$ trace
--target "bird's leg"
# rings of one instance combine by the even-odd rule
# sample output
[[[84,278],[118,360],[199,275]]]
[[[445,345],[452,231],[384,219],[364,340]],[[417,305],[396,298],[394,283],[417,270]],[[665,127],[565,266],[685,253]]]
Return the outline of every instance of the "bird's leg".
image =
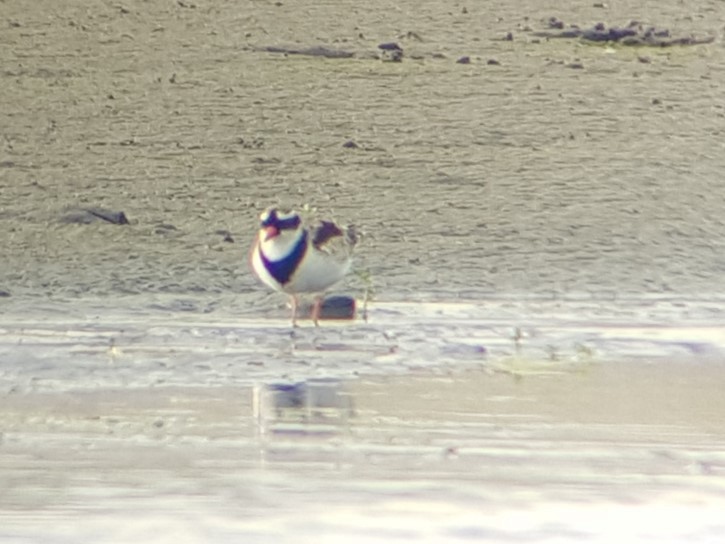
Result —
[[[312,316],[311,316],[315,326],[319,326],[318,322],[322,304],[323,298],[322,294],[321,296],[316,296],[314,302],[312,310]]]
[[[298,300],[297,295],[291,295],[292,320],[292,324],[293,328],[298,326],[296,321],[298,304]]]

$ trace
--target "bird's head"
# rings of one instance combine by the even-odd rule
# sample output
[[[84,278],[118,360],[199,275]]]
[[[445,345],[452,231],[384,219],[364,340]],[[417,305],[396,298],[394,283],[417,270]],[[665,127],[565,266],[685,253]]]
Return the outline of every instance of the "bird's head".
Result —
[[[282,231],[295,231],[301,226],[301,218],[296,212],[281,212],[275,208],[269,208],[260,215],[260,235],[263,241],[271,240],[279,236]]]

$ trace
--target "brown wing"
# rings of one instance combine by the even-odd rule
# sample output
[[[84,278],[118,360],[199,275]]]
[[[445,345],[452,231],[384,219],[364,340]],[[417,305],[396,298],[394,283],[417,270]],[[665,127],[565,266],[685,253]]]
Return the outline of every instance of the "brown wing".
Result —
[[[312,230],[312,241],[315,248],[319,249],[331,239],[343,235],[343,231],[334,223],[329,221],[320,221]]]

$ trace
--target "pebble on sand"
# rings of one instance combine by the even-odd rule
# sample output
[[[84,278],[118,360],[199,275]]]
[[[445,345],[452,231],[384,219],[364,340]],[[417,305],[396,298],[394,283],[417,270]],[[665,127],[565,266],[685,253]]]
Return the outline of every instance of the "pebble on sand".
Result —
[[[378,45],[378,47],[382,52],[382,60],[390,62],[401,62],[403,58],[403,50],[400,45],[394,42],[386,42]]]

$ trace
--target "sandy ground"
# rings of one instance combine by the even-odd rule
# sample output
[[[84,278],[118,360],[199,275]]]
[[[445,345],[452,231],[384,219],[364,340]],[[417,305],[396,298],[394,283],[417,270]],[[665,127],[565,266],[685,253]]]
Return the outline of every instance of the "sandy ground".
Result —
[[[0,357],[0,542],[452,542],[721,542],[725,468],[722,386],[725,325],[722,194],[725,57],[721,38],[724,2],[573,2],[565,6],[520,2],[459,3],[402,1],[398,3],[214,1],[0,1]],[[359,297],[372,287],[370,320],[289,331],[283,299],[260,288],[246,268],[246,252],[259,211],[270,204],[310,207],[357,226],[363,235],[353,277],[341,288]],[[662,49],[587,46],[575,41],[536,41],[526,28],[543,28],[550,15],[577,24],[643,22],[680,34],[715,35],[712,45]],[[62,220],[69,210],[96,205],[126,212],[131,224],[68,224]],[[326,59],[260,52],[267,45],[297,48],[321,45],[355,52],[351,59]],[[398,41],[407,51],[404,63],[386,63],[374,58],[379,42]]]
[[[271,202],[298,207],[308,204],[343,221],[355,223],[366,235],[357,266],[370,272],[384,297],[406,298],[420,293],[470,297],[493,293],[708,293],[719,289],[725,231],[718,194],[724,163],[722,88],[725,60],[717,21],[725,20],[722,2],[670,3],[619,2],[606,9],[579,2],[565,8],[504,2],[478,7],[433,2],[359,6],[354,3],[195,2],[67,2],[30,9],[24,2],[5,1],[0,8],[7,27],[0,38],[3,71],[0,158],[1,255],[0,289],[35,297],[150,293],[249,294],[248,303],[261,301],[243,258],[258,213]],[[592,47],[566,40],[537,43],[522,29],[540,28],[551,15],[584,26],[601,20],[622,26],[635,18],[682,34],[719,35],[715,43],[703,47],[654,49]],[[387,64],[368,58],[334,60],[264,53],[254,49],[265,45],[342,47],[363,54],[375,53],[378,43],[397,39],[416,60]],[[126,211],[129,227],[60,225],[65,208],[89,205]],[[220,230],[230,230],[237,243],[224,243]],[[454,62],[462,54],[473,58],[468,66]],[[359,149],[342,147],[350,139]],[[509,31],[514,41],[500,41]]]

